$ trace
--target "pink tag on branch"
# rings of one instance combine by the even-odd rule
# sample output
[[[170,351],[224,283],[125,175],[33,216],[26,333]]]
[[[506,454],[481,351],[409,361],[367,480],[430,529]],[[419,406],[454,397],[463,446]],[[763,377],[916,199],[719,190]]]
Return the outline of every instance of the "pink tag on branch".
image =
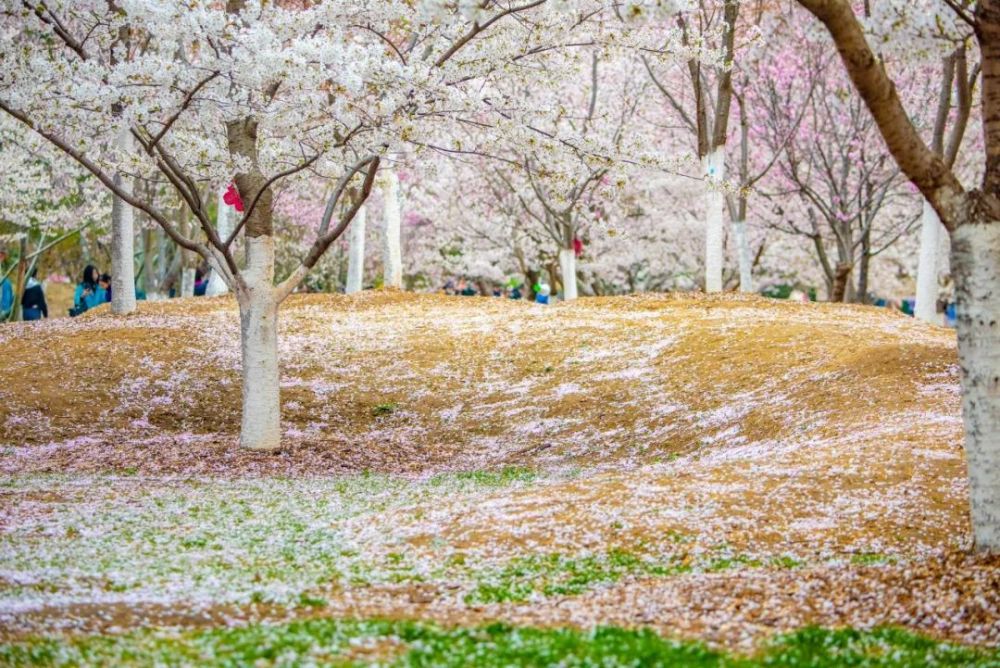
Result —
[[[244,212],[244,207],[243,202],[235,184],[230,184],[227,190],[224,194],[223,199],[224,203],[230,206],[233,206],[237,212]]]
[[[584,247],[582,241],[578,238],[574,238],[573,243],[573,249],[576,256],[578,257],[582,256]]]

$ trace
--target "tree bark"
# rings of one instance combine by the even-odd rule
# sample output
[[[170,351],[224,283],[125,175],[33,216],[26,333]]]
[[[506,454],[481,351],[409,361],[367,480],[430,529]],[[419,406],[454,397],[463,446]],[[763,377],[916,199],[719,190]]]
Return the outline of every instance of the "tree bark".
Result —
[[[840,303],[845,301],[848,296],[848,291],[853,265],[848,263],[838,262],[836,266],[831,297],[831,302]]]
[[[965,432],[965,446],[970,484],[971,513],[975,546],[982,551],[1000,551],[1000,221],[989,221],[988,224],[973,222],[958,226],[952,235],[952,267],[956,290],[958,347],[963,372],[961,378]]]
[[[401,251],[401,210],[398,178],[394,171],[388,169],[384,189],[385,211],[385,231],[383,253],[383,287],[403,289]]]
[[[232,219],[230,213],[230,207],[223,200],[227,187],[223,187],[219,189],[217,204],[217,210],[216,227],[219,237],[224,240],[227,239],[232,232]],[[223,278],[216,269],[213,268],[210,275],[208,284],[206,287],[206,296],[217,296],[228,292],[228,286]]]
[[[710,185],[706,193],[706,235],[705,258],[705,292],[721,292],[723,288],[722,268],[723,264],[723,234],[724,194],[721,190]],[[725,146],[721,145],[714,148],[704,159],[706,179],[721,184],[725,178]]]
[[[242,447],[258,450],[273,450],[280,446],[281,433],[280,422],[280,392],[277,343],[278,303],[273,283],[274,273],[274,242],[271,236],[247,237],[247,265],[241,286],[237,294],[241,320],[242,376],[242,417],[240,443]]]
[[[560,272],[563,286],[563,299],[567,301],[578,299],[578,285],[576,271],[576,256],[574,248],[562,248],[559,253]]]
[[[28,252],[27,239],[24,235],[19,242],[19,255],[14,291],[14,301],[8,319],[11,321],[21,321],[23,317],[23,312],[21,302],[27,279],[27,271],[28,265],[27,258]]]
[[[924,199],[922,212],[921,229],[916,292],[915,317],[932,324],[941,324],[937,311],[938,277],[937,257],[940,240],[941,224],[937,214],[928,201]]]
[[[753,262],[752,255],[746,232],[746,226],[744,221],[734,221],[732,224],[737,250],[740,282],[739,287],[740,292],[746,293],[750,293],[754,292],[752,276],[752,270]]]
[[[136,307],[134,255],[134,239],[133,208],[118,196],[112,196],[112,241],[111,245],[112,263],[112,294],[111,309],[114,314],[122,315],[134,312]],[[133,191],[126,175],[116,171],[114,179],[116,185],[129,194]],[[117,142],[120,149],[125,153],[131,149],[131,135],[123,131]]]
[[[365,250],[366,222],[366,208],[360,208],[351,224],[351,234],[349,242],[349,248],[348,267],[345,292],[350,295],[359,292],[363,289],[363,281]]]
[[[536,297],[535,286],[538,285],[542,273],[528,269],[524,273],[526,281],[522,295],[525,300],[532,302],[534,302]]]
[[[180,297],[194,297],[194,287],[196,275],[196,269],[186,266],[182,269],[181,280]]]

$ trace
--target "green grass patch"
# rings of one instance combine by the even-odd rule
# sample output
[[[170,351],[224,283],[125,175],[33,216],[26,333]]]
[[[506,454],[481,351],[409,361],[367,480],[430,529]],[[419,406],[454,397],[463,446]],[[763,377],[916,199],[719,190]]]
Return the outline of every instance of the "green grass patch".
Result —
[[[435,475],[429,479],[428,484],[432,487],[438,487],[455,482],[459,487],[484,488],[500,488],[518,484],[530,483],[536,480],[538,476],[536,472],[530,469],[522,467],[511,466],[496,470],[477,470]]]
[[[648,559],[624,550],[612,550],[602,554],[574,557],[558,554],[535,555],[517,558],[499,570],[482,577],[474,590],[466,596],[466,603],[484,603],[525,601],[535,595],[550,596],[579,594],[596,585],[615,583],[626,575],[667,576],[692,571],[691,567],[672,557],[665,560]]]
[[[576,557],[555,553],[515,558],[498,570],[479,574],[477,586],[465,597],[466,602],[472,604],[527,601],[536,596],[578,595],[596,586],[616,583],[625,576],[648,577],[665,577],[694,572],[718,572],[743,568],[767,568],[788,570],[800,567],[802,563],[787,555],[770,558],[758,558],[740,554],[723,553],[694,559],[683,553],[663,556],[646,556],[623,550],[615,549],[604,553]]]
[[[755,656],[741,657],[712,650],[699,643],[667,639],[648,630],[628,630],[606,627],[589,631],[516,627],[498,624],[474,628],[450,628],[407,622],[316,619],[274,625],[258,624],[235,628],[217,628],[177,634],[144,631],[116,637],[97,636],[71,639],[45,639],[0,645],[0,664],[12,666],[143,665],[270,666],[326,665],[368,665],[375,661],[382,665],[459,667],[470,666],[652,666],[731,667],[776,666],[785,667],[866,666],[882,668],[920,666],[1000,666],[1000,651],[980,650],[939,642],[896,629],[877,629],[872,631],[807,629],[775,639]]]
[[[383,417],[388,416],[396,412],[398,408],[398,404],[391,402],[387,402],[378,404],[372,408],[371,412],[374,417]]]
[[[864,566],[883,565],[890,565],[896,563],[896,558],[889,555],[878,553],[870,553],[866,552],[852,555],[851,560],[851,564]]]

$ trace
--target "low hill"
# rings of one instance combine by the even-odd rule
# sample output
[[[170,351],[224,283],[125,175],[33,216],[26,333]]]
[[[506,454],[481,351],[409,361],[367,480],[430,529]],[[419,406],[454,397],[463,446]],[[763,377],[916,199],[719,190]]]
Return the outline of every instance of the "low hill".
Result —
[[[0,391],[0,471],[13,482],[1,495],[0,560],[13,565],[0,578],[0,627],[6,613],[12,636],[47,629],[73,605],[80,630],[104,629],[109,605],[135,625],[177,622],[177,607],[233,605],[237,617],[255,600],[285,608],[291,594],[323,597],[323,615],[410,618],[465,624],[498,619],[533,624],[652,626],[660,631],[747,651],[770,634],[811,624],[827,626],[893,624],[973,645],[1000,643],[1000,562],[965,555],[970,537],[954,334],[887,311],[864,307],[777,302],[749,296],[644,296],[586,299],[549,308],[508,300],[367,292],[357,296],[295,295],[282,307],[280,331],[284,446],[278,453],[250,453],[237,448],[240,401],[238,314],[230,297],[141,304],[138,314],[120,319],[98,309],[78,319],[0,326],[0,354],[6,379]],[[103,536],[101,559],[71,539],[73,531]],[[124,523],[152,523],[165,538],[120,533]],[[163,571],[153,556],[164,549],[186,572]],[[233,520],[233,508],[244,508],[263,525]]]

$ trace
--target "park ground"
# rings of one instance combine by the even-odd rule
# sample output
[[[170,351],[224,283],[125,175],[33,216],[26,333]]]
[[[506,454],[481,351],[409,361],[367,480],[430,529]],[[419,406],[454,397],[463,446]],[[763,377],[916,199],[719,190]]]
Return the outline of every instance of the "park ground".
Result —
[[[393,664],[426,665],[1000,665],[1000,559],[972,555],[954,332],[868,307],[777,302],[749,296],[642,296],[586,299],[550,308],[500,299],[367,292],[357,296],[295,295],[281,312],[282,395],[285,437],[279,453],[253,453],[237,448],[240,404],[238,313],[230,297],[141,304],[137,315],[113,318],[103,307],[80,318],[0,326],[0,665],[220,664],[225,665]]]

